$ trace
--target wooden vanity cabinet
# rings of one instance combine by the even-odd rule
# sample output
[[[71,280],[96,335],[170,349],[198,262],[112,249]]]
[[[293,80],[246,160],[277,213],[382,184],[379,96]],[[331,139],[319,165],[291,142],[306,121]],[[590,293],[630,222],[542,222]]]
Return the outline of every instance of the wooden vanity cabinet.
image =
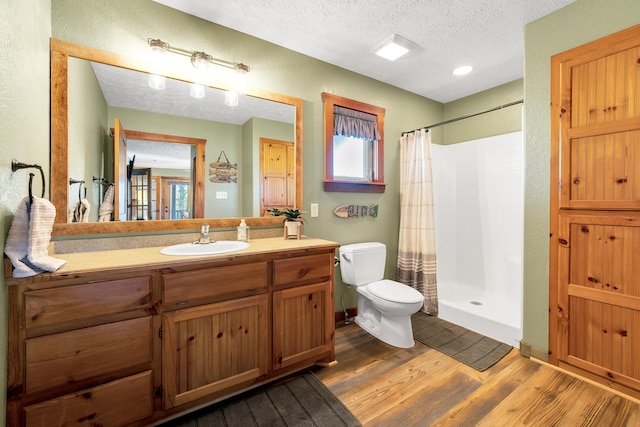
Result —
[[[318,254],[274,261],[273,324],[274,370],[283,369],[312,358],[329,362],[335,360],[333,337],[334,333],[333,272],[333,253]]]
[[[149,313],[153,305],[153,276],[149,273],[134,272],[123,276],[115,275],[109,280],[93,275],[78,275],[74,278],[48,281],[39,276],[31,280],[25,279],[9,287],[9,318],[7,420],[8,426],[44,426],[77,424],[115,425],[149,417],[153,414],[153,316]]]
[[[9,288],[9,354],[7,426],[99,425],[103,426],[148,425],[316,364],[334,363],[333,264],[335,245],[328,242],[320,247],[184,261],[179,259],[147,266],[124,267],[84,273],[40,275],[25,279],[6,278]]]

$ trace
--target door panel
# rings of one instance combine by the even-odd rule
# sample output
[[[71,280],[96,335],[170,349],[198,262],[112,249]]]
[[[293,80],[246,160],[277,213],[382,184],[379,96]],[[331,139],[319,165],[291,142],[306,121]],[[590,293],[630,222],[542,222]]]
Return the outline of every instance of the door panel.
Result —
[[[640,25],[552,57],[551,88],[551,153],[549,362],[636,397],[640,395],[640,255]]]
[[[114,179],[116,182],[114,189],[114,221],[123,221],[127,220],[128,204],[127,154],[127,140],[124,129],[120,120],[115,117],[114,130]]]
[[[260,207],[261,215],[264,215],[266,210],[277,208],[293,208],[295,203],[295,152],[292,142],[283,141],[260,138],[260,201]]]
[[[171,408],[216,393],[220,396],[228,393],[229,389],[238,389],[257,381],[259,377],[266,374],[269,368],[269,350],[269,324],[268,295],[259,295],[164,313],[163,318],[163,383],[165,408]]]

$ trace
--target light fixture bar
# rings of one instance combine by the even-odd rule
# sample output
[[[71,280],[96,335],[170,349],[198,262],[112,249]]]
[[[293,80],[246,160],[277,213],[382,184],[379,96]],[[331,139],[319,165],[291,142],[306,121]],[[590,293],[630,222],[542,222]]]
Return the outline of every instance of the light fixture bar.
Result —
[[[169,52],[192,58],[195,56],[212,64],[228,68],[245,72],[249,72],[251,68],[247,65],[242,63],[228,61],[213,57],[203,52],[192,51],[170,45],[169,43],[156,39],[148,38],[148,44],[153,48],[162,49]]]

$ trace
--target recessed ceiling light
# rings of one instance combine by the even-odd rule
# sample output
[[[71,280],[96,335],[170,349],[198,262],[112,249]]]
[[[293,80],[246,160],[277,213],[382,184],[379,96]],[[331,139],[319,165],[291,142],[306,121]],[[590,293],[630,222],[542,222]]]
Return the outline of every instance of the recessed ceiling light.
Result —
[[[453,70],[453,74],[459,76],[464,75],[470,73],[473,69],[473,67],[468,65],[464,66],[461,66]]]
[[[409,40],[402,37],[396,34],[392,34],[377,45],[371,50],[371,52],[388,60],[393,61],[409,52],[411,48],[415,46],[415,44]]]

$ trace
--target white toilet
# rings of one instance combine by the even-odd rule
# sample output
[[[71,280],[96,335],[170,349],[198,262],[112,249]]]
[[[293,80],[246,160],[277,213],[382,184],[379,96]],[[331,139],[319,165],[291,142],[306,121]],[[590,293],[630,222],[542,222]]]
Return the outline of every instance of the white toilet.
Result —
[[[386,259],[386,245],[376,242],[368,242],[340,246],[339,251],[340,269],[343,282],[348,285],[354,286],[358,294],[358,312],[354,322],[380,340],[396,347],[407,348],[413,347],[414,343],[411,322],[411,315],[417,312],[423,306],[424,296],[415,289],[395,281],[383,279]]]

